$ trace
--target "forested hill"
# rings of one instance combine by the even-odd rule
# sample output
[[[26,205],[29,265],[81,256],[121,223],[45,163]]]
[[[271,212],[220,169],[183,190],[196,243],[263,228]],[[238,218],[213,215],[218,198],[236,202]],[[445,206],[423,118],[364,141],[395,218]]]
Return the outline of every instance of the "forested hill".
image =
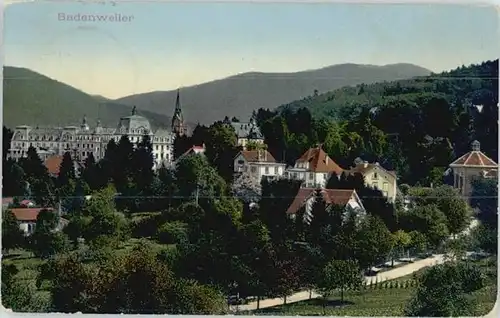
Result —
[[[311,96],[280,106],[279,110],[287,109],[294,110],[304,107],[309,109],[313,116],[321,117],[348,118],[354,114],[358,114],[361,109],[368,107],[374,107],[390,103],[396,99],[417,100],[419,95],[424,93],[437,94],[442,94],[458,105],[468,99],[471,103],[483,103],[482,98],[486,95],[498,96],[498,60],[495,60],[476,65],[462,66],[447,72],[388,82],[386,81],[367,85],[365,84],[337,89],[317,96]]]

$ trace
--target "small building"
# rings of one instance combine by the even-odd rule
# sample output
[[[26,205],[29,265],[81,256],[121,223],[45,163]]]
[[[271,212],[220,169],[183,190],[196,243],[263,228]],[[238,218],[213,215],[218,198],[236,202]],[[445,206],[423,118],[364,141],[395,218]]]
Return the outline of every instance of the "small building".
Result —
[[[355,162],[355,166],[347,172],[351,174],[360,173],[364,178],[366,186],[374,188],[380,190],[387,199],[391,202],[395,202],[398,190],[397,183],[397,176],[395,171],[388,170],[381,166],[378,162],[374,163],[369,163],[358,158]]]
[[[470,196],[472,189],[471,181],[476,178],[496,179],[498,176],[498,164],[493,160],[485,155],[480,149],[480,142],[476,140],[471,143],[471,151],[461,156],[449,165],[452,171],[454,188],[458,189],[463,196]]]
[[[366,211],[360,199],[355,190],[345,189],[321,189],[321,192],[325,201],[327,209],[333,205],[338,205],[344,207],[346,211],[350,210],[355,212],[359,217],[366,215]],[[316,188],[300,188],[292,203],[286,212],[290,218],[294,218],[301,208],[305,206],[304,220],[306,223],[310,223],[312,219],[312,210],[315,200]]]
[[[58,212],[51,208],[44,208],[38,207],[36,208],[14,208],[10,209],[14,216],[17,220],[19,224],[20,229],[24,232],[24,234],[28,236],[32,234],[35,230],[36,223],[39,213],[43,210],[48,210],[54,213]],[[59,218],[59,223],[55,230],[57,231],[61,229],[68,224],[68,221],[62,218]]]
[[[320,144],[318,147],[309,149],[296,161],[294,166],[287,169],[284,176],[289,179],[304,180],[303,186],[307,187],[325,187],[332,173],[336,173],[339,178],[343,171],[343,170],[334,160],[330,158],[326,152],[322,148]]]
[[[248,143],[253,142],[257,144],[264,144],[264,138],[261,132],[254,119],[253,118],[248,122],[229,122],[234,129],[236,134],[237,140],[237,146],[241,146],[245,150]]]
[[[190,148],[177,158],[176,161],[177,162],[183,158],[190,155],[199,155],[197,154],[204,155],[206,149],[205,144],[202,144],[202,146],[195,146],[195,145]]]
[[[266,150],[243,150],[238,153],[234,160],[234,173],[240,173],[247,172],[252,177],[260,180],[264,177],[276,178],[282,176],[285,170],[286,164],[277,162],[275,158]]]

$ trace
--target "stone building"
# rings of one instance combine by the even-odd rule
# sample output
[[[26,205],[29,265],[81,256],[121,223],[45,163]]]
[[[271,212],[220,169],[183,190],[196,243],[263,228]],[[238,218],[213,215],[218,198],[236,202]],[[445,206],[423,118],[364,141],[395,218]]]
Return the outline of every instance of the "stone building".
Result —
[[[90,127],[85,116],[80,126],[52,127],[35,127],[24,125],[15,127],[8,156],[16,160],[26,156],[29,147],[34,146],[42,161],[46,161],[50,157],[57,155],[62,155],[66,152],[70,152],[74,160],[81,163],[92,153],[97,161],[103,158],[108,142],[113,139],[117,143],[123,135],[127,135],[132,143],[136,144],[141,141],[144,135],[149,135],[151,139],[155,168],[159,168],[163,164],[167,166],[173,162],[173,142],[176,135],[186,132],[179,101],[179,95],[177,95],[176,107],[172,130],[160,129],[153,130],[148,119],[137,114],[136,107],[133,108],[131,115],[120,118],[117,127],[103,127],[98,119],[94,127]]]

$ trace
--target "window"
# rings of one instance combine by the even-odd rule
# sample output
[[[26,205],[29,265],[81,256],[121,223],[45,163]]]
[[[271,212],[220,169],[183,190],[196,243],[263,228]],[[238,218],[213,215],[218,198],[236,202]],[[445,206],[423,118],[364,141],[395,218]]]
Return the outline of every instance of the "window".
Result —
[[[309,180],[313,180],[314,178],[314,173],[309,173]]]
[[[377,180],[378,179],[378,175],[377,172],[374,172],[372,176],[372,177],[373,180]]]
[[[254,167],[251,167],[251,173],[256,173],[257,170],[256,167],[252,166]]]
[[[269,167],[265,167],[265,174],[269,174]]]
[[[372,185],[374,188],[378,188],[378,182],[373,182]]]
[[[279,167],[274,167],[274,172],[277,176],[279,173]]]
[[[384,191],[388,191],[389,185],[387,182],[384,182],[383,185],[383,189]]]
[[[238,160],[238,164],[241,165],[245,164],[244,163],[244,160]]]

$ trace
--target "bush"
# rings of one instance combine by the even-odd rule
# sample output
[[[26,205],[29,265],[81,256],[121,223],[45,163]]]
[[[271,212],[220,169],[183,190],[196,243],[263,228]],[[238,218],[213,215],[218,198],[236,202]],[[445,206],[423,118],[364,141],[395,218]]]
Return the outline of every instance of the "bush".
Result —
[[[157,234],[157,238],[160,243],[167,244],[173,244],[182,243],[188,241],[188,235],[187,224],[177,221],[167,222],[162,225],[159,229]]]
[[[154,237],[161,221],[161,213],[141,213],[141,214],[133,217],[131,221],[131,231],[132,237],[137,238],[141,238]]]

